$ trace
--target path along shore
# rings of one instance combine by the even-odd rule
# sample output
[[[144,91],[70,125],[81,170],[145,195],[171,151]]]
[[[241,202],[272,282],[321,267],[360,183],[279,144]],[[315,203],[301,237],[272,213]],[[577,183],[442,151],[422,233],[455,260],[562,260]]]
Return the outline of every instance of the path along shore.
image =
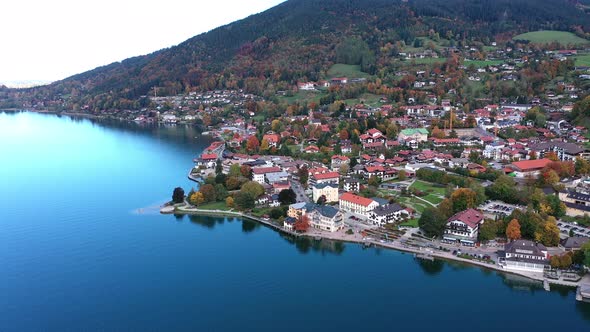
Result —
[[[449,252],[441,251],[437,249],[418,247],[414,247],[401,243],[399,239],[391,242],[383,242],[376,239],[367,238],[357,233],[353,234],[346,234],[344,230],[333,232],[328,232],[315,229],[311,229],[305,233],[298,233],[287,229],[268,220],[251,215],[235,211],[215,210],[204,210],[183,205],[174,207],[170,206],[162,208],[161,212],[167,214],[187,214],[217,216],[231,216],[241,218],[245,218],[256,221],[280,232],[299,237],[320,238],[331,240],[367,245],[371,245],[389,249],[447,260],[457,261],[494,270],[505,273],[522,276],[536,281],[576,288],[581,282],[590,283],[590,275],[586,275],[580,282],[574,282],[548,279],[544,277],[542,273],[508,270],[496,264],[492,264],[458,257]],[[407,239],[410,237],[401,237]]]

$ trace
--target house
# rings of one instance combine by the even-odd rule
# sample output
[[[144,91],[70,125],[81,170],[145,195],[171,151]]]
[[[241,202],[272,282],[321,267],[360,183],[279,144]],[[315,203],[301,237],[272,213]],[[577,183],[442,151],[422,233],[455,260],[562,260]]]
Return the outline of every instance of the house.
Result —
[[[206,168],[213,168],[216,166],[217,158],[218,160],[217,154],[211,153],[203,153],[200,158],[195,159],[196,165],[198,166],[202,166]]]
[[[450,217],[447,221],[444,232],[443,241],[445,242],[458,243],[469,246],[474,246],[477,239],[479,228],[484,221],[484,214],[480,211],[471,208],[460,212]]]
[[[296,203],[289,205],[289,208],[287,212],[288,217],[291,217],[296,219],[302,216],[307,214],[313,208],[314,204],[307,203],[303,202],[298,202],[300,203]]]
[[[263,135],[263,140],[265,140],[268,142],[268,146],[277,148],[280,141],[280,136],[277,134],[267,134]]]
[[[335,184],[337,187],[339,183],[339,176],[340,176],[338,172],[328,172],[326,173],[322,173],[312,174],[309,178],[309,183],[311,186],[315,186],[321,184],[328,183]]]
[[[379,204],[375,201],[371,199],[360,196],[347,192],[340,196],[339,201],[339,206],[341,210],[355,213],[367,216],[369,212],[376,208]]]
[[[334,202],[338,202],[338,185],[330,183],[322,183],[312,187],[313,199],[316,203],[321,196],[325,196],[327,203]]]
[[[573,189],[559,192],[559,198],[566,206],[566,211],[567,215],[574,216],[582,216],[586,214],[590,213],[590,193],[586,190],[581,190]]]
[[[535,272],[542,272],[549,267],[549,264],[547,248],[543,245],[529,240],[515,240],[506,244],[504,248],[504,252],[499,258],[499,265],[507,269],[528,271]]]
[[[419,143],[426,142],[428,141],[428,133],[427,129],[423,128],[408,128],[410,129],[405,129],[400,132],[398,136],[398,141],[404,144],[413,148],[417,148]]]
[[[351,192],[356,192],[360,191],[360,183],[358,179],[354,178],[345,178],[344,181],[344,185],[343,187],[344,191]]]
[[[338,171],[342,165],[348,165],[350,164],[350,160],[348,157],[341,155],[333,155],[331,159],[331,169],[335,171]]]
[[[585,149],[573,143],[554,141],[556,142],[551,141],[549,142],[544,142],[530,145],[529,149],[536,152],[538,157],[543,158],[547,152],[554,152],[559,160],[563,161],[574,160],[578,157],[581,157],[585,151]]]
[[[311,227],[325,231],[334,232],[344,228],[343,215],[339,210],[331,206],[323,205],[318,205],[313,208],[308,214],[309,220]]]
[[[534,160],[526,160],[522,161],[514,162],[510,165],[510,168],[514,173],[517,178],[523,178],[531,176],[532,177],[537,177],[542,169],[552,162],[551,160],[544,158],[540,159]]]
[[[378,207],[369,212],[368,220],[374,224],[379,226],[383,226],[385,224],[392,223],[401,219],[402,215],[409,215],[407,211],[398,204],[394,203]]]
[[[297,219],[292,217],[286,217],[283,222],[283,226],[286,230],[293,231],[295,222],[297,221]]]
[[[320,150],[317,146],[313,145],[310,145],[304,148],[304,150],[305,153],[319,153],[320,151]]]
[[[281,168],[279,167],[254,167],[256,168],[252,168],[253,180],[261,184],[267,183],[266,182],[266,177],[267,173],[277,173],[281,172]]]
[[[561,246],[567,251],[571,251],[580,250],[583,245],[587,242],[590,241],[590,238],[586,237],[577,236],[573,236],[561,241],[560,246]]]

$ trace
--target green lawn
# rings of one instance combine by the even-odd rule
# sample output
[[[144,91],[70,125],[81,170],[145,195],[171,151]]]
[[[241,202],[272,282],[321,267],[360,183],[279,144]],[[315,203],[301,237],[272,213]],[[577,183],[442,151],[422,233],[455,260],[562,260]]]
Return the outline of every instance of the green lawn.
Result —
[[[477,68],[489,66],[494,66],[503,64],[505,62],[502,60],[464,60],[464,65],[468,67],[471,65],[473,65]]]
[[[412,219],[411,219],[405,222],[400,224],[399,226],[417,227],[418,227],[418,219],[416,218]]]
[[[327,94],[323,91],[320,90],[318,91],[301,90],[297,92],[292,96],[279,96],[279,100],[283,101],[289,104],[292,104],[296,102],[302,102],[313,101],[318,102],[322,97]]]
[[[371,75],[360,70],[360,65],[335,64],[328,70],[327,74],[328,78],[341,77],[347,77],[348,79],[355,78],[370,78]]]
[[[590,66],[590,54],[585,54],[587,55],[579,55],[574,57],[575,63],[575,65],[580,66]]]
[[[419,64],[425,64],[442,63],[446,61],[448,59],[446,58],[438,57],[440,58],[413,58],[409,60],[404,60],[405,63],[412,64],[412,63]]]
[[[447,190],[443,187],[437,186],[433,184],[424,181],[418,180],[416,180],[412,185],[410,188],[414,188],[425,192],[432,192],[439,195],[444,196],[446,191]]]
[[[530,32],[518,35],[513,37],[513,40],[527,40],[533,43],[546,43],[557,42],[563,45],[572,44],[580,45],[581,44],[587,44],[590,42],[588,40],[581,38],[570,32],[563,31],[547,30],[542,30],[540,31]]]
[[[379,101],[382,96],[377,95],[368,93],[363,93],[359,98],[349,99],[344,100],[345,103],[349,105],[354,105],[359,104],[362,102],[361,101],[366,105],[377,107],[381,105]]]
[[[430,205],[422,201],[421,201],[414,197],[399,197],[398,200],[401,203],[409,207],[413,208],[413,209],[421,214],[426,208],[430,206]]]
[[[227,207],[224,201],[220,201],[218,202],[212,202],[198,206],[199,209],[210,210],[229,210],[231,209]]]
[[[417,180],[409,187],[425,192],[429,194],[421,197],[421,198],[437,206],[444,198],[445,193],[446,189],[443,187],[436,186],[427,182]],[[423,201],[422,203],[426,205]]]

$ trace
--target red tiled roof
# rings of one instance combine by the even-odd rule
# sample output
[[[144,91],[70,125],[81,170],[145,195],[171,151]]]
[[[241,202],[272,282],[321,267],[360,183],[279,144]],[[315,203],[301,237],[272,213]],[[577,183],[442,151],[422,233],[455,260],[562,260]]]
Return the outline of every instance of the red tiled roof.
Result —
[[[532,171],[541,169],[548,165],[552,161],[546,158],[542,158],[544,159],[532,160],[527,160],[515,162],[512,163],[512,166],[517,168],[518,170],[523,171]]]
[[[269,173],[280,172],[282,168],[278,167],[259,167],[257,168],[253,168],[252,171],[255,174],[264,174]]]
[[[460,212],[454,215],[446,221],[449,222],[457,220],[462,222],[469,226],[469,227],[474,228],[484,219],[483,213],[477,210],[473,209],[469,209]]]
[[[201,159],[206,160],[217,159],[217,155],[215,154],[202,154],[201,157]]]
[[[342,200],[356,204],[358,204],[364,206],[368,206],[374,201],[371,199],[360,196],[347,192],[340,196],[340,200]]]
[[[339,177],[339,173],[337,172],[330,172],[326,173],[320,173],[311,175],[317,180],[320,180],[337,178]]]

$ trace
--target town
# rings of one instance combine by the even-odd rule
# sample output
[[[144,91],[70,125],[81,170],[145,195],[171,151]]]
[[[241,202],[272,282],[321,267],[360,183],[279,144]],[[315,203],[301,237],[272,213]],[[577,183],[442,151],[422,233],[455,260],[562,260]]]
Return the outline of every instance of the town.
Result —
[[[583,277],[590,258],[590,152],[587,148],[588,132],[585,126],[574,125],[571,120],[578,94],[585,94],[585,67],[576,67],[571,70],[580,75],[571,82],[558,82],[556,89],[521,103],[502,98],[498,104],[485,103],[485,98],[480,99],[481,107],[472,108],[457,101],[451,88],[443,99],[420,89],[444,82],[444,75],[418,71],[403,103],[390,101],[384,96],[371,106],[360,100],[352,105],[336,99],[323,106],[315,102],[290,105],[284,112],[262,98],[239,91],[213,91],[176,97],[154,97],[165,122],[187,121],[174,115],[190,107],[216,140],[197,158],[189,176],[203,184],[187,194],[183,211],[239,211],[292,233],[417,250],[422,258],[440,255],[468,260],[552,283],[574,286],[585,285]],[[320,93],[367,83],[357,78],[337,77],[326,81],[297,83],[296,93]],[[475,75],[519,75],[518,67],[503,64],[478,68],[459,67]],[[555,64],[562,63],[577,51],[555,51],[544,54]],[[580,286],[582,299],[588,298],[587,286]],[[425,84],[417,84],[420,76]]]

